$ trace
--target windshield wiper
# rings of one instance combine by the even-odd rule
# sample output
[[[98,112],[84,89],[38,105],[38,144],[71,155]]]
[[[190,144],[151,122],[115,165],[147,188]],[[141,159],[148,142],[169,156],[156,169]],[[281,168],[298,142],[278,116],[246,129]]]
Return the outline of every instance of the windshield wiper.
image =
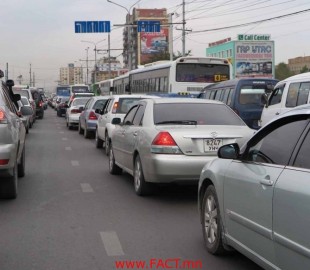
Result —
[[[165,124],[174,124],[189,125],[197,125],[197,121],[193,120],[172,120],[168,121],[164,121],[156,123],[156,125]]]

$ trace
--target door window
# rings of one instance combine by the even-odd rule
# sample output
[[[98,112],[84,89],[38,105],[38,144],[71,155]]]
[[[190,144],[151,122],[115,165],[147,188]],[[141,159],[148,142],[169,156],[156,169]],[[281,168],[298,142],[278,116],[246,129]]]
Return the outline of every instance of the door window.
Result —
[[[293,166],[303,168],[310,169],[310,154],[309,156],[310,148],[310,130],[303,142],[301,147],[296,158]]]
[[[139,106],[139,107],[135,116],[133,120],[133,125],[137,126],[141,125],[142,120],[144,115],[145,107],[146,106],[143,105]]]
[[[124,119],[123,123],[126,125],[132,125],[133,123],[133,119],[135,115],[138,108],[138,106],[136,105],[132,107],[127,114]]]
[[[281,85],[278,86],[278,87],[274,89],[270,97],[268,103],[269,101],[269,105],[279,104],[281,102],[283,93],[285,86],[285,84]]]
[[[292,153],[295,146],[308,121],[309,120],[300,120],[291,122],[277,127],[278,120],[271,126],[271,130],[268,134],[261,138],[259,133],[251,140],[249,149],[245,153],[245,160],[264,163],[268,163],[282,165],[287,165]]]

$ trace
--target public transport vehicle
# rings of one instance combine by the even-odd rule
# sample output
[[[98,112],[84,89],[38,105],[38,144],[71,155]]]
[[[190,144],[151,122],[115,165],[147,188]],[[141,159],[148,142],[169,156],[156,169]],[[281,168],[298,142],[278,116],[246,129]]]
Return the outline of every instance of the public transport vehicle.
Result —
[[[103,95],[101,96],[108,95],[112,94],[113,90],[113,79],[108,79],[106,80],[105,80],[98,82],[98,88],[96,90],[98,94],[99,95]]]
[[[70,95],[71,95],[79,93],[91,93],[90,87],[88,85],[84,84],[73,84],[75,85],[70,85]]]
[[[56,96],[70,96],[71,92],[70,91],[70,86],[68,85],[60,85],[56,86],[56,91],[55,89]]]
[[[129,73],[126,73],[126,74],[119,76],[113,79],[113,92],[118,95],[126,93],[126,86],[128,89],[129,81]]]
[[[210,57],[196,57],[188,56],[186,57],[181,57],[173,61],[161,61],[147,64],[142,68],[140,68],[130,71],[128,75],[128,84],[124,86],[125,91],[134,94],[139,93],[143,94],[144,93],[182,93],[186,92],[192,94],[199,94],[204,87],[212,83],[224,81],[231,79],[232,75],[232,67],[227,59]]]
[[[271,92],[276,84],[277,84],[278,80],[266,78],[238,78],[236,79],[230,80],[223,82],[213,84],[205,87],[199,97],[202,98],[221,101],[226,104],[237,113],[250,128],[255,129],[259,129],[260,127],[259,123],[261,118],[262,113],[264,104],[264,97],[268,96]]]

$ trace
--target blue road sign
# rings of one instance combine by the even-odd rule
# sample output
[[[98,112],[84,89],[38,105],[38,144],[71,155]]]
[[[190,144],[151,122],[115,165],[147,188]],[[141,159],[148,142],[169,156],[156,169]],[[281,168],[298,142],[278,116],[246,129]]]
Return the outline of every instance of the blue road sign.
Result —
[[[76,21],[75,24],[75,33],[95,33],[110,32],[110,21]]]
[[[161,31],[160,26],[160,21],[138,21],[138,28],[137,26],[138,32],[159,32]]]

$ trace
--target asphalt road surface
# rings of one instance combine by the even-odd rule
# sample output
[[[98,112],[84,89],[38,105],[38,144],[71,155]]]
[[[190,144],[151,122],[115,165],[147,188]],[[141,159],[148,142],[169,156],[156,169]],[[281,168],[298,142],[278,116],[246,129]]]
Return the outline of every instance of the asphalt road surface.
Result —
[[[197,208],[197,187],[179,186],[160,187],[154,195],[147,197],[135,196],[132,177],[126,174],[114,177],[108,173],[108,159],[102,148],[97,150],[93,139],[86,139],[75,130],[67,130],[64,117],[57,117],[55,111],[49,107],[43,120],[37,120],[27,137],[26,148],[26,176],[19,180],[19,194],[17,200],[0,200],[0,270],[94,270],[131,269],[192,269],[223,270],[261,269],[256,264],[237,252],[221,257],[211,256],[204,248]]]

